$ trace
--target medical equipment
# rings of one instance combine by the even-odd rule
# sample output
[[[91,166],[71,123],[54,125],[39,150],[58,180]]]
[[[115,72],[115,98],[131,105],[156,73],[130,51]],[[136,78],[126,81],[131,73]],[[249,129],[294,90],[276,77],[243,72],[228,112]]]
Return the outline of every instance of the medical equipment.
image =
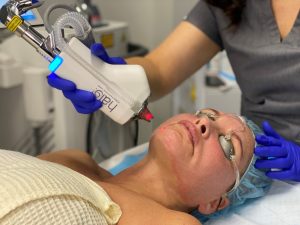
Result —
[[[25,21],[30,21],[31,25],[39,25],[43,24],[43,22],[42,18],[35,8],[31,8],[33,9],[28,10],[21,15],[22,19],[27,20]],[[0,0],[0,7],[7,3],[7,0]],[[0,23],[0,28],[5,28],[5,26],[4,25]],[[41,3],[37,4],[36,2],[36,6],[39,6],[40,4]]]
[[[78,88],[92,91],[103,104],[102,111],[116,122],[123,124],[132,119],[138,118],[150,121],[153,117],[147,108],[147,100],[150,94],[150,90],[145,72],[142,67],[135,65],[110,65],[91,55],[90,50],[80,41],[76,37],[82,39],[86,44],[90,44],[90,26],[83,16],[75,12],[69,12],[56,21],[53,32],[45,38],[19,16],[31,9],[40,6],[41,2],[33,1],[10,0],[1,8],[0,15],[0,20],[10,31],[14,32],[34,47],[44,58],[50,62],[49,69],[63,78],[71,80],[77,84]],[[70,24],[74,28],[76,36],[71,38],[69,42],[65,41],[62,35],[62,28]]]
[[[16,62],[16,60],[10,55],[6,53],[2,52],[0,52],[0,88],[7,88],[14,87],[20,85],[22,80],[21,77],[21,67],[20,63]]]
[[[0,147],[8,149],[13,149],[17,151],[21,151],[26,154],[36,155],[37,151],[35,147],[35,134],[26,115],[23,98],[23,91],[24,73],[23,75],[24,64],[10,51],[4,48],[6,42],[14,37],[18,38],[14,34],[5,28],[5,26],[0,23],[0,96],[0,102],[1,106],[0,115],[0,124],[2,124],[0,131]],[[30,22],[35,27],[43,23],[41,16],[38,13],[36,9],[31,9],[21,16],[23,19]],[[26,51],[22,52],[17,48],[18,43],[14,42],[12,44],[17,50],[19,56],[26,53]],[[6,0],[0,0],[0,8],[8,1]],[[45,62],[44,68],[47,70],[47,66]],[[45,139],[41,137],[41,141],[43,142]],[[33,107],[32,111],[36,109],[34,105]],[[32,57],[27,57],[34,61]],[[25,43],[18,45],[23,46]],[[21,38],[20,42],[23,42]],[[34,96],[37,96],[36,92]],[[49,127],[45,128],[49,130]]]
[[[16,60],[13,56],[6,52],[1,50],[0,55],[0,88],[8,88],[15,87],[21,84],[23,80],[22,78],[21,71],[21,67],[20,63],[16,61]],[[37,10],[28,10],[27,12],[22,15],[22,19],[29,21],[35,25],[43,23],[42,22],[42,20],[40,16],[36,11]],[[10,37],[10,36],[14,34],[5,29],[1,29],[0,37],[0,41],[1,43],[6,39]],[[0,0],[0,7],[2,7],[6,2],[6,0]],[[5,28],[1,23],[0,24],[0,28]]]

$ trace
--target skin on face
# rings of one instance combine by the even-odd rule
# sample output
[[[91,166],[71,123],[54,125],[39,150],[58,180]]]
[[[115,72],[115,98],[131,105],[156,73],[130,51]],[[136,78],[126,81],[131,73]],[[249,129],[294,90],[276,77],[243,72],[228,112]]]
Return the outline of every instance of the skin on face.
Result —
[[[204,203],[217,199],[228,191],[233,185],[235,181],[235,172],[231,161],[226,158],[219,141],[219,136],[233,133],[231,139],[235,153],[235,160],[241,176],[247,168],[253,155],[254,143],[254,138],[250,129],[238,118],[229,114],[218,112],[219,118],[214,121],[205,116],[198,117],[191,114],[181,114],[173,117],[162,124],[159,128],[154,131],[150,141],[150,154],[163,164],[163,169],[168,171],[170,175],[174,177],[178,184],[178,190],[183,201],[190,206],[194,207],[201,201]]]

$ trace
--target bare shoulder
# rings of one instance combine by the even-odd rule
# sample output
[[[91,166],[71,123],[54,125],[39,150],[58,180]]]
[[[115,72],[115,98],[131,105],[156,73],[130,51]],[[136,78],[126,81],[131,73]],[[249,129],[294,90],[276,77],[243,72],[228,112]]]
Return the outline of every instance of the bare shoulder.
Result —
[[[109,172],[98,166],[98,165],[95,161],[90,155],[83,151],[75,149],[68,149],[66,150],[62,150],[43,154],[38,156],[38,158],[47,161],[53,162],[67,167],[88,177],[93,180],[100,180],[104,178],[107,178],[112,176]]]
[[[180,212],[176,211],[173,211],[168,217],[169,217],[168,222],[173,225],[201,225],[200,221],[198,220],[194,217],[187,213]]]

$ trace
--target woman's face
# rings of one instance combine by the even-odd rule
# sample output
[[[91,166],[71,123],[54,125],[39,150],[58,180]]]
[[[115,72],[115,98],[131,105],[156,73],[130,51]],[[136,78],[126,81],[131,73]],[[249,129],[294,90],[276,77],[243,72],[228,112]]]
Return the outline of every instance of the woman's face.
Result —
[[[219,137],[227,135],[230,139],[234,150],[235,160],[241,176],[247,168],[253,155],[254,143],[254,138],[252,132],[239,117],[209,109],[205,109],[201,115],[181,114],[173,117],[165,122],[158,128],[154,132],[150,141],[150,154],[154,155],[161,164],[163,169],[169,172],[171,177],[175,178],[179,192],[184,200],[192,204],[190,205],[199,203],[197,197],[201,196],[202,201],[209,201],[227,192],[234,185],[236,177],[232,161],[225,154],[226,147],[224,143],[220,143]],[[215,115],[213,117],[208,115]]]

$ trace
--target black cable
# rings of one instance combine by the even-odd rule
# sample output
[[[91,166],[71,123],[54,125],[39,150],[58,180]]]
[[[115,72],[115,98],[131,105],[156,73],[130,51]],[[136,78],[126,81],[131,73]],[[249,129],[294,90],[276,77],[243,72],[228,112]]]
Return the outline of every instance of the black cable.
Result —
[[[92,113],[91,115],[90,113],[87,124],[86,141],[86,150],[89,155],[92,155],[93,151],[92,138],[92,128],[94,121],[95,113]],[[134,147],[138,145],[139,131],[139,121],[137,120],[134,121],[135,128],[135,132],[133,140]]]
[[[94,113],[91,113],[89,116],[87,125],[86,140],[86,150],[87,152],[91,157],[92,153],[92,146],[91,142],[92,136],[91,137],[92,130],[92,126],[94,115]]]
[[[37,127],[33,128],[34,144],[35,149],[36,151],[35,155],[41,154],[41,147],[40,138],[41,140],[40,133],[40,127]]]
[[[94,113],[90,114],[90,115],[88,119],[87,130],[86,140],[87,152],[90,155],[92,155],[93,151],[93,146],[92,141],[93,143],[92,133],[93,119],[94,121],[95,117]],[[132,56],[143,56],[147,54],[149,50],[139,45],[134,45],[136,44],[129,43],[127,47],[128,47],[128,56],[125,57]],[[139,133],[139,121],[137,120],[134,121],[135,129],[135,134],[132,140],[133,140],[134,147],[138,145]],[[100,152],[101,156],[104,157],[101,151]]]
[[[139,122],[137,119],[135,122],[135,133],[134,142],[134,146],[137,146],[138,145],[139,131]]]

